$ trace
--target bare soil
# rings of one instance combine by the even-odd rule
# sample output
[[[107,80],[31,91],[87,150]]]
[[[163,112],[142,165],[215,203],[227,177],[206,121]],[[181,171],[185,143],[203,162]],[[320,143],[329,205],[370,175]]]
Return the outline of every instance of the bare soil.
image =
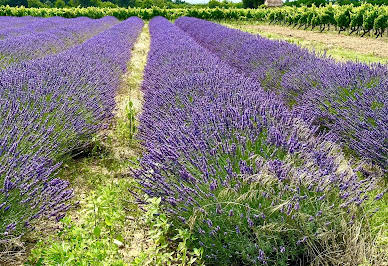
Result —
[[[226,23],[227,26],[235,28],[252,33],[259,34],[272,39],[284,39],[287,41],[294,39],[301,41],[301,46],[307,46],[307,48],[318,48],[318,50],[342,49],[358,53],[362,55],[378,57],[384,59],[388,59],[388,37],[384,36],[383,38],[362,37],[354,35],[339,34],[333,31],[325,32],[298,29],[286,26],[262,24],[253,24],[243,23]]]

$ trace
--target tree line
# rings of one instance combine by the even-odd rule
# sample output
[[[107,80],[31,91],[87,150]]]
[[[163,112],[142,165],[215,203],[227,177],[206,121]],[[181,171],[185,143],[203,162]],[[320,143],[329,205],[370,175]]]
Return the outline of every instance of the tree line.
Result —
[[[113,8],[117,7],[132,8],[150,8],[154,7],[170,9],[179,8],[219,8],[223,9],[244,8],[256,9],[262,7],[265,0],[242,0],[242,2],[236,3],[230,2],[230,0],[211,0],[205,4],[191,4],[184,1],[186,0],[0,0],[0,6],[6,6],[15,7],[19,6],[39,8],[47,8],[54,7],[58,8],[71,7],[90,7]],[[326,6],[334,3],[338,5],[346,5],[361,6],[362,3],[369,3],[375,5],[388,5],[388,0],[307,0],[283,0],[285,6],[294,6],[298,7],[305,6],[309,7],[316,6]]]
[[[187,3],[183,0],[0,0],[0,5],[13,7],[22,6],[27,7],[44,8],[57,7],[55,8],[74,7],[94,7],[113,8],[117,7],[134,8],[150,8],[154,7],[165,8],[183,8],[187,7],[198,8],[237,8],[254,7],[250,2],[255,2],[255,7],[264,3],[264,0],[245,0],[240,3],[234,3],[227,0],[211,0],[205,4],[191,4]]]

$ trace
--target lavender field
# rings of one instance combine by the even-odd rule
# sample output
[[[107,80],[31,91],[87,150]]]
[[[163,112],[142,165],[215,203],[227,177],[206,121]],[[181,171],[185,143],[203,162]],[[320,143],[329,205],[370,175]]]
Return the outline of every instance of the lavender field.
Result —
[[[83,17],[73,18],[0,17],[0,214],[0,263],[36,265],[388,265],[388,204],[387,200],[388,134],[388,68],[386,64],[342,63],[283,41],[274,41],[197,18],[181,17],[173,23],[162,17],[156,17],[147,22],[135,17],[120,21],[113,17],[93,19]]]

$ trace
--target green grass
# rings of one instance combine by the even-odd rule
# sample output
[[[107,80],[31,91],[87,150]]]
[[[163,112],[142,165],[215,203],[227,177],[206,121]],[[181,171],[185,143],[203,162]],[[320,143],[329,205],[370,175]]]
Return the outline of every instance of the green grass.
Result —
[[[119,173],[131,166],[130,160],[120,160],[114,157],[109,149],[102,146],[102,141],[95,141],[95,145],[91,152],[84,158],[69,160],[58,175],[62,178],[66,178],[75,185],[76,199],[79,203],[79,207],[71,211],[60,223],[60,229],[56,234],[52,234],[48,237],[40,240],[32,250],[27,264],[34,265],[124,265],[124,261],[120,249],[128,239],[129,223],[126,209],[132,209],[137,216],[142,212],[132,203],[133,199],[127,189],[135,190],[136,183],[130,179],[120,177]]]
[[[65,217],[61,222],[62,228],[56,235],[40,241],[32,251],[27,264],[36,265],[124,265],[123,259],[118,249],[123,245],[124,239],[123,232],[126,221],[125,216],[124,205],[119,201],[127,185],[125,180],[116,184],[112,184],[100,186],[90,194],[86,200],[79,221],[75,221],[69,216]]]

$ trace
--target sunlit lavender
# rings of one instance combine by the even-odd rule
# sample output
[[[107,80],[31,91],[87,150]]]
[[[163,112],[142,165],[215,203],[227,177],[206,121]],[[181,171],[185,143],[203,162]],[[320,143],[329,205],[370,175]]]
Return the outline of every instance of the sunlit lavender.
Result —
[[[83,43],[59,54],[14,65],[0,72],[0,176],[2,184],[0,198],[0,232],[2,236],[22,234],[31,224],[33,220],[43,217],[52,217],[59,220],[70,206],[69,200],[73,193],[67,181],[55,178],[55,173],[64,155],[88,142],[91,135],[107,125],[115,106],[114,98],[120,81],[120,77],[125,71],[127,62],[131,55],[131,49],[143,25],[143,20],[132,17],[106,30]],[[85,26],[89,25],[93,31],[96,26],[92,23],[80,24]],[[106,22],[115,23],[115,19],[105,18]]]
[[[20,63],[29,60],[44,57],[51,54],[55,54],[63,51],[86,40],[118,23],[118,20],[112,17],[107,17],[97,20],[81,17],[82,18],[70,19],[59,18],[55,18],[41,19],[41,20],[18,29],[18,34],[15,33],[16,29],[12,28],[4,35],[11,37],[1,40],[2,35],[0,31],[0,69],[6,68],[13,64]]]
[[[176,20],[176,25],[183,29],[198,42],[230,65],[246,75],[258,80],[264,89],[274,91],[280,95],[290,105],[304,115],[307,120],[314,119],[315,123],[335,134],[342,145],[365,159],[369,159],[379,165],[384,169],[387,169],[388,155],[388,68],[384,65],[377,64],[369,65],[351,62],[339,63],[327,58],[323,58],[297,46],[283,41],[274,41],[226,27],[210,22],[194,18],[183,17]]]
[[[376,180],[373,175],[360,180],[356,172],[360,170],[348,166],[339,148],[332,141],[332,135],[319,133],[317,127],[306,121],[296,112],[292,112],[274,92],[265,92],[257,81],[242,74],[205,49],[181,30],[163,18],[157,17],[150,21],[151,46],[143,84],[145,104],[140,121],[139,136],[146,150],[141,162],[141,169],[133,170],[137,180],[148,195],[161,198],[167,212],[173,217],[176,224],[190,226],[194,231],[198,244],[204,248],[206,260],[212,263],[228,264],[233,263],[259,264],[276,259],[281,262],[294,260],[292,249],[302,251],[311,243],[319,243],[321,234],[337,230],[338,216],[351,223],[356,210],[368,197],[367,193],[375,187]],[[277,225],[269,233],[266,224]]]

